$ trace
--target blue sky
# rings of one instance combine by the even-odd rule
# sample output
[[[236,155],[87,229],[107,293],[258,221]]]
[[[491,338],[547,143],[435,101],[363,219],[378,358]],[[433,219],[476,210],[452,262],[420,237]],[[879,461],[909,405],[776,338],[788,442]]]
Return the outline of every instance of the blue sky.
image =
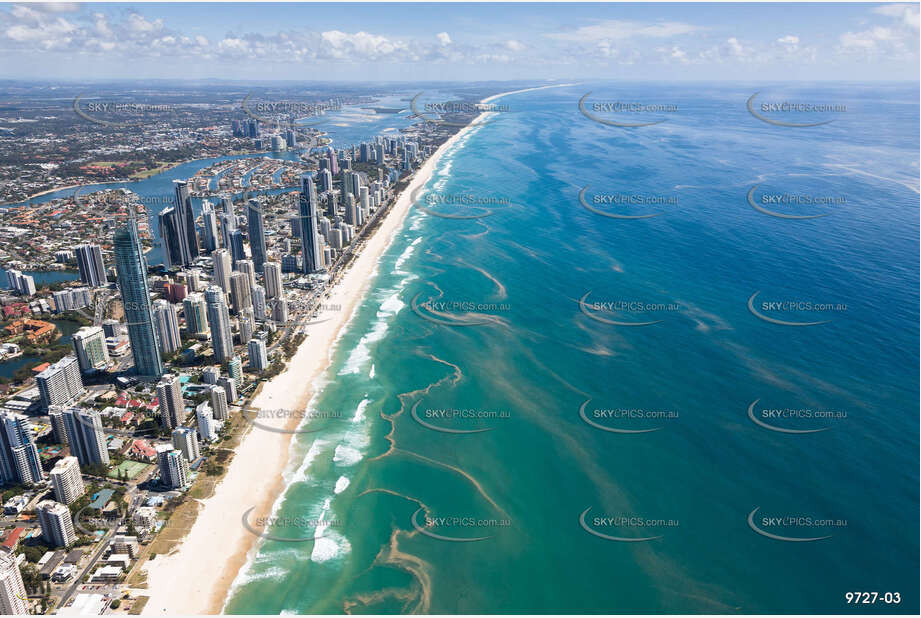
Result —
[[[536,4],[532,3],[496,4],[268,4],[82,4],[56,3],[52,4],[0,4],[0,78],[104,79],[121,78],[204,78],[326,80],[478,80],[622,78],[626,79],[773,80],[918,80],[919,70],[919,4],[816,3],[812,4]]]

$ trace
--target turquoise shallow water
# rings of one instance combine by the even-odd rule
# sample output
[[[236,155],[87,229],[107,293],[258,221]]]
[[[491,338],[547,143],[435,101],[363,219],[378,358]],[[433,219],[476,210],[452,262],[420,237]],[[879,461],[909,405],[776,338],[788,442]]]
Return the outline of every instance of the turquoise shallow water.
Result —
[[[795,90],[768,85],[642,85],[561,88],[505,97],[510,111],[471,133],[443,158],[428,188],[432,194],[489,197],[489,217],[447,220],[415,207],[382,260],[371,290],[333,350],[333,363],[295,441],[275,524],[235,583],[224,609],[232,613],[490,613],[495,612],[676,613],[918,613],[918,87],[841,84]],[[772,126],[749,115],[744,102],[757,89],[769,96],[840,102],[848,107],[833,123],[807,129]],[[662,124],[629,129],[594,122],[579,112],[576,102],[589,89],[593,99],[676,104]],[[827,217],[793,221],[758,212],[745,197],[758,184],[754,197],[789,194],[835,197],[828,206],[770,205],[778,212]],[[900,604],[847,605],[848,591],[898,592]],[[671,198],[655,205],[606,205],[593,197],[624,193]],[[425,206],[430,211],[467,215],[486,212],[469,204]],[[585,209],[577,197],[586,186],[585,201],[605,214],[662,214],[647,219],[616,219]],[[791,327],[758,318],[748,306],[775,321],[824,323]],[[809,311],[804,302],[831,306]]]

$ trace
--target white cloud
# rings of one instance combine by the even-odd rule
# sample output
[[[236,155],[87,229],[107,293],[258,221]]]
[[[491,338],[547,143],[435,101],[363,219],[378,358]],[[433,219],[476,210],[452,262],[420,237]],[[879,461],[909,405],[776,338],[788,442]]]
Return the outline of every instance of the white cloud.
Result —
[[[525,49],[525,45],[519,41],[514,39],[506,41],[504,45],[506,49],[513,51],[521,51]]]
[[[918,5],[895,4],[890,4],[877,7],[873,10],[874,13],[890,17],[901,18],[902,23],[906,26],[919,31],[919,9]]]
[[[446,32],[441,32],[436,35],[437,38],[442,45],[450,45],[452,41],[448,33]]]
[[[579,42],[593,42],[605,40],[624,40],[634,38],[667,38],[690,33],[700,30],[698,26],[677,22],[642,23],[619,20],[605,20],[592,25],[580,27],[574,30],[548,34],[545,36],[557,40]]]

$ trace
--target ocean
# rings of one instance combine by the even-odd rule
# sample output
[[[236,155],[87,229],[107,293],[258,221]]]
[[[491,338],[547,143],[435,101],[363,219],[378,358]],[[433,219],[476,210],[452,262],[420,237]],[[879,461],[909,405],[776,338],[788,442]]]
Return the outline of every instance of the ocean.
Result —
[[[224,611],[237,613],[918,613],[918,598],[919,101],[917,84],[645,84],[583,84],[510,95],[493,102],[508,107],[465,135],[444,157],[381,261],[369,291],[339,338],[292,446],[284,490],[271,514],[276,518],[232,587]],[[790,111],[777,101],[823,102],[834,109]],[[855,592],[877,593],[875,604],[854,604]]]

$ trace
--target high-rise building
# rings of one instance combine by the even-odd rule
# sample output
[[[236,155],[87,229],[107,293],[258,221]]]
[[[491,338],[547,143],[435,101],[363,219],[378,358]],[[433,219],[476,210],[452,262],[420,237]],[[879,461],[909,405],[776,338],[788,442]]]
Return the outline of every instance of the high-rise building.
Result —
[[[146,262],[138,233],[136,222],[132,216],[127,223],[116,230],[114,239],[117,276],[127,323],[129,338],[134,358],[136,373],[146,380],[157,379],[163,372],[163,366],[160,355],[160,348],[154,326],[148,287]]]
[[[72,337],[72,343],[81,372],[85,374],[103,371],[108,367],[109,359],[106,343],[106,336],[101,326],[87,326],[79,329]]]
[[[231,236],[233,232],[237,230],[237,223],[236,218],[233,212],[232,200],[229,198],[224,198],[223,203],[224,212],[219,217],[221,224],[221,232],[222,246],[230,252],[231,245]]]
[[[262,272],[264,263],[266,258],[266,244],[262,206],[255,200],[249,200],[247,208],[247,216],[248,234],[253,264],[256,272]]]
[[[172,429],[180,425],[185,419],[185,411],[184,402],[182,398],[181,385],[179,376],[173,375],[164,375],[156,387],[158,401],[160,412],[160,416],[161,426],[166,429]]]
[[[282,298],[276,298],[272,303],[272,310],[271,319],[275,322],[280,324],[283,323],[287,323],[289,319],[288,310],[288,304],[286,299]]]
[[[189,427],[181,426],[175,428],[171,434],[173,446],[180,451],[187,462],[192,462],[200,457],[200,449],[197,435],[195,429]]]
[[[27,595],[19,565],[19,560],[16,554],[6,548],[0,548],[0,615],[14,616],[19,615],[27,615],[30,609]]]
[[[268,366],[267,352],[265,342],[260,339],[250,339],[248,343],[248,348],[249,364],[251,369],[257,371],[264,371]]]
[[[201,271],[197,267],[183,272],[187,287],[189,292],[197,292],[201,290]]]
[[[72,545],[77,539],[74,529],[72,517],[69,508],[63,504],[50,500],[44,500],[37,505],[36,514],[42,531],[42,535],[47,544],[52,547],[66,547]]]
[[[231,256],[232,264],[236,267],[237,262],[246,258],[244,246],[244,236],[242,230],[236,229],[230,232],[230,243],[228,246]]]
[[[196,415],[198,431],[202,439],[209,442],[212,442],[217,439],[217,425],[214,418],[212,409],[208,402],[203,402],[196,407]]]
[[[237,392],[235,380],[228,376],[221,376],[218,380],[218,386],[224,390],[228,404],[235,402],[237,399]]]
[[[0,416],[0,475],[5,482],[28,484],[34,484],[42,481],[44,477],[37,449],[32,432],[28,426],[28,417],[21,414],[2,412]]]
[[[265,289],[263,286],[256,284],[252,289],[253,314],[256,320],[260,322],[265,321],[267,308],[266,301],[266,294]]]
[[[104,430],[102,425],[100,413],[96,410],[73,407],[66,407],[63,411],[63,419],[69,441],[71,454],[77,457],[80,465],[109,465],[109,458]]]
[[[174,449],[171,445],[162,444],[156,448],[161,481],[165,486],[172,489],[176,489],[184,487],[188,481],[189,471],[188,462],[179,450]]]
[[[213,271],[212,282],[217,285],[226,292],[230,290],[230,278],[232,270],[232,262],[230,254],[227,249],[220,249],[212,252],[213,266]]]
[[[211,407],[214,418],[220,422],[229,418],[228,400],[226,390],[221,386],[215,385],[210,390],[210,395]]]
[[[217,216],[212,203],[208,200],[203,200],[202,205],[202,212],[203,244],[204,248],[207,252],[211,252],[218,248],[219,244],[219,238],[217,228]]]
[[[181,346],[181,338],[179,328],[179,324],[176,306],[169,302],[163,299],[159,299],[153,302],[153,312],[154,320],[162,352],[166,354],[170,354],[178,350]]]
[[[243,309],[252,307],[250,277],[248,273],[242,272],[234,272],[231,276],[231,282],[230,286],[231,296],[231,305],[234,313],[239,314]]]
[[[58,461],[49,474],[56,500],[61,503],[68,505],[74,502],[85,493],[85,487],[82,478],[78,460],[75,456],[67,456]]]
[[[183,308],[187,334],[190,337],[201,337],[206,336],[208,332],[207,308],[203,293],[195,292],[188,295],[183,302]]]
[[[271,299],[281,296],[283,292],[282,276],[280,263],[274,262],[266,262],[264,265],[264,280],[266,297]]]
[[[243,344],[249,341],[255,329],[254,312],[253,307],[247,307],[242,310],[238,318],[239,327],[240,343]]]
[[[242,363],[241,358],[237,355],[236,355],[228,361],[228,373],[237,390],[242,386],[243,380]]]
[[[75,255],[81,279],[85,283],[91,287],[95,287],[104,286],[108,284],[101,248],[99,245],[91,244],[82,244],[75,247]]]
[[[318,174],[319,188],[321,192],[327,192],[332,190],[333,184],[333,177],[332,173],[330,169],[322,169]]]
[[[36,294],[36,288],[33,276],[23,274],[17,270],[11,269],[7,271],[7,279],[10,288],[20,294],[28,296]]]
[[[202,372],[202,380],[204,384],[215,385],[217,382],[217,380],[220,376],[220,371],[218,367],[210,366],[212,367],[206,367]]]
[[[233,356],[233,342],[228,309],[225,300],[223,291],[217,286],[210,286],[205,293],[208,320],[210,327],[212,346],[216,362],[224,362]]]
[[[181,216],[184,223],[184,228],[189,255],[193,259],[199,256],[199,249],[197,236],[195,226],[195,218],[189,189],[187,181],[178,180],[174,180],[174,185],[176,197],[176,207]]]
[[[254,264],[251,260],[245,259],[238,261],[235,267],[237,271],[247,274],[249,279],[249,284],[250,290],[256,283],[256,272]]]
[[[64,408],[58,405],[49,407],[49,416],[52,427],[54,441],[58,444],[68,444],[69,440],[67,434],[63,416]]]
[[[316,191],[313,181],[313,175],[308,173],[301,176],[301,191],[299,201],[299,222],[303,259],[302,268],[304,273],[312,273],[322,269],[322,255],[317,227],[318,219],[318,208]]]
[[[81,377],[79,361],[76,356],[66,356],[57,362],[51,365],[35,377],[44,410],[48,410],[50,406],[67,403],[83,393],[84,389]]]

